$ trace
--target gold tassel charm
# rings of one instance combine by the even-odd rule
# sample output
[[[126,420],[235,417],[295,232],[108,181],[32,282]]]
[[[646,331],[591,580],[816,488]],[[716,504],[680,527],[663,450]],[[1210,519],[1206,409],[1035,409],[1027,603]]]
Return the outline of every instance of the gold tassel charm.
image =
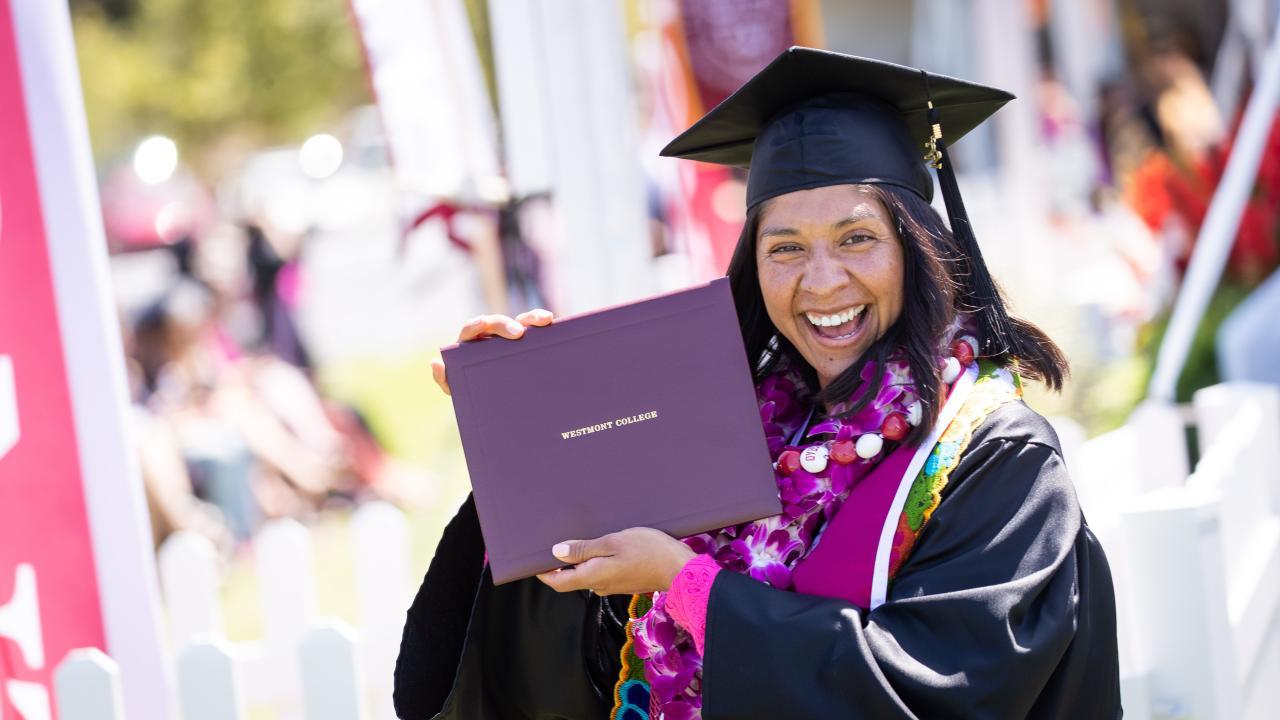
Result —
[[[937,145],[937,141],[942,139],[941,125],[937,120],[937,115],[931,100],[928,101],[929,118],[931,122],[931,136],[924,144],[924,148],[926,152],[923,159],[935,169],[941,169],[942,165],[942,154]]]

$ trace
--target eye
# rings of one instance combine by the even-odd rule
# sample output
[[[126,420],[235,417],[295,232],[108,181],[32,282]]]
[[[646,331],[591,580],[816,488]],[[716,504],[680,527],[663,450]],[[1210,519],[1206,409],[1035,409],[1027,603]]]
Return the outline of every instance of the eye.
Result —
[[[864,232],[857,232],[843,238],[840,244],[843,246],[848,246],[861,244],[875,239],[875,236]]]
[[[798,251],[803,249],[798,244],[792,243],[781,243],[770,248],[768,254],[772,255],[780,253],[793,252]]]

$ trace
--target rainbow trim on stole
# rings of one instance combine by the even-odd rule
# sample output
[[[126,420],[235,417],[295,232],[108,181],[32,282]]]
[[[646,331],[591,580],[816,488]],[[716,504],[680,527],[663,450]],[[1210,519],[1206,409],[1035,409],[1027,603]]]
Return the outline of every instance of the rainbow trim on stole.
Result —
[[[645,613],[649,612],[653,602],[651,594],[635,594],[628,605],[628,621],[625,628],[625,640],[620,652],[621,662],[621,670],[614,691],[614,706],[610,714],[610,720],[649,720],[651,695],[650,686],[645,676],[643,659],[635,654],[633,627]]]

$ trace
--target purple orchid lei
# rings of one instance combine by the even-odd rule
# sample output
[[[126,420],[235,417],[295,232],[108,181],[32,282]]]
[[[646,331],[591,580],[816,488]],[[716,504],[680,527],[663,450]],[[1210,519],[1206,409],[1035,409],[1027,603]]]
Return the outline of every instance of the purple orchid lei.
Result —
[[[798,446],[787,444],[805,421],[809,408],[796,397],[802,384],[796,374],[784,368],[766,378],[755,390],[783,507],[779,515],[685,538],[683,542],[696,552],[711,555],[721,567],[781,589],[792,590],[792,570],[815,544],[827,520],[834,516],[851,490],[888,454],[888,448],[870,458],[858,457],[851,462],[830,462],[815,473],[800,467],[787,474],[778,462],[784,451],[851,440],[879,431],[890,413],[919,417],[919,399],[904,351],[900,348],[892,352],[882,367],[870,362],[861,371],[861,379],[869,384],[880,372],[882,383],[875,399],[851,417],[827,419],[810,427]],[[702,658],[689,634],[666,612],[665,593],[655,592],[651,609],[634,624],[635,654],[645,661],[645,673],[651,688],[651,717],[667,720],[697,720],[701,718]],[[949,357],[952,340],[972,327],[968,319],[961,316],[944,332],[939,347],[939,358]],[[822,439],[803,443],[815,435]]]

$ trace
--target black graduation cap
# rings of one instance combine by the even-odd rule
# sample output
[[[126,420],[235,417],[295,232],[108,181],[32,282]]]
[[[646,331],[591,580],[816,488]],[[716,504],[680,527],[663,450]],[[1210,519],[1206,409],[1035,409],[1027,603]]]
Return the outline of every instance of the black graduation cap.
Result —
[[[888,184],[909,190],[931,202],[934,186],[925,166],[935,166],[953,232],[971,262],[971,272],[990,278],[972,232],[946,148],[981,123],[1015,96],[1006,91],[883,61],[799,46],[791,47],[664,148],[661,155],[748,168],[747,207],[792,191],[838,184]],[[1000,302],[993,330],[1005,331],[1007,321]],[[981,306],[995,307],[999,298],[977,297],[970,299]]]

